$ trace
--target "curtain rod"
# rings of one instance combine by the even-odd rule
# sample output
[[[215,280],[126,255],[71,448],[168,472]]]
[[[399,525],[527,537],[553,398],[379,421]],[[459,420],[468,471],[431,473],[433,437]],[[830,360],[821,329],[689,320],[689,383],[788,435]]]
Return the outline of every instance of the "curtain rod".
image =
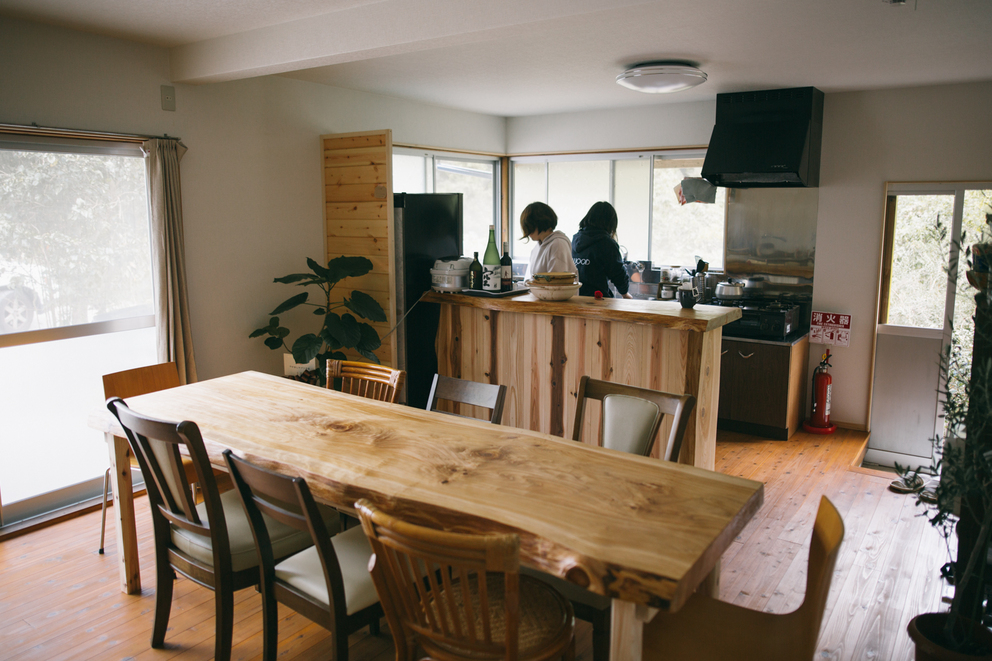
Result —
[[[182,140],[177,137],[165,135],[159,136],[151,135],[129,134],[50,127],[40,127],[35,122],[30,125],[0,124],[0,133],[83,139],[94,139],[111,140],[122,142],[139,143],[149,139]]]

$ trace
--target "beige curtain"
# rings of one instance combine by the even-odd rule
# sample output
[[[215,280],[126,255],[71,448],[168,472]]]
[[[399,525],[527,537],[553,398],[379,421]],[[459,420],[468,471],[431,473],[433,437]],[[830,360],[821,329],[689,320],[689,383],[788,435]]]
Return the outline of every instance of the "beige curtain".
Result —
[[[176,362],[181,383],[191,383],[197,380],[192,340],[186,279],[179,162],[187,148],[175,139],[151,139],[141,144],[146,157],[150,193],[149,204],[151,223],[153,278],[156,305],[158,354],[159,362]]]

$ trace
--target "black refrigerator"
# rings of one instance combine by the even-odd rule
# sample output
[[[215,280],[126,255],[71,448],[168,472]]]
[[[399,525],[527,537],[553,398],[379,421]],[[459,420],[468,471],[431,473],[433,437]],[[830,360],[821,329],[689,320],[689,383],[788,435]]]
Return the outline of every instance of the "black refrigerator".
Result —
[[[463,194],[457,193],[413,194],[397,193],[394,197],[394,230],[397,282],[395,319],[400,320],[407,315],[397,328],[397,366],[407,371],[406,404],[425,409],[433,378],[438,366],[435,344],[440,310],[437,304],[417,303],[423,293],[430,290],[432,282],[430,271],[437,259],[455,259],[461,256],[463,232]]]

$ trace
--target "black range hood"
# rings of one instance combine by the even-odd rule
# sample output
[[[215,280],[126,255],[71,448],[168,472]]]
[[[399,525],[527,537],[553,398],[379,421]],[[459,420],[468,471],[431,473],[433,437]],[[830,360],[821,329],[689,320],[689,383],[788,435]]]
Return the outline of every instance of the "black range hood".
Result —
[[[804,87],[717,95],[716,120],[702,170],[702,176],[716,186],[729,187],[817,187],[819,183],[819,167],[824,93],[813,87]]]

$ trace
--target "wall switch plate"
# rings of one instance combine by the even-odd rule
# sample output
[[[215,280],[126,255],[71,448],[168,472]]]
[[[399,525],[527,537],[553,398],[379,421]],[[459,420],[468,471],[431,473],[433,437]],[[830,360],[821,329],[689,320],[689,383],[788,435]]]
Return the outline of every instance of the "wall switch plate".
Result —
[[[160,87],[161,93],[161,102],[162,110],[169,111],[176,111],[176,105],[175,88],[172,86],[163,85]]]

